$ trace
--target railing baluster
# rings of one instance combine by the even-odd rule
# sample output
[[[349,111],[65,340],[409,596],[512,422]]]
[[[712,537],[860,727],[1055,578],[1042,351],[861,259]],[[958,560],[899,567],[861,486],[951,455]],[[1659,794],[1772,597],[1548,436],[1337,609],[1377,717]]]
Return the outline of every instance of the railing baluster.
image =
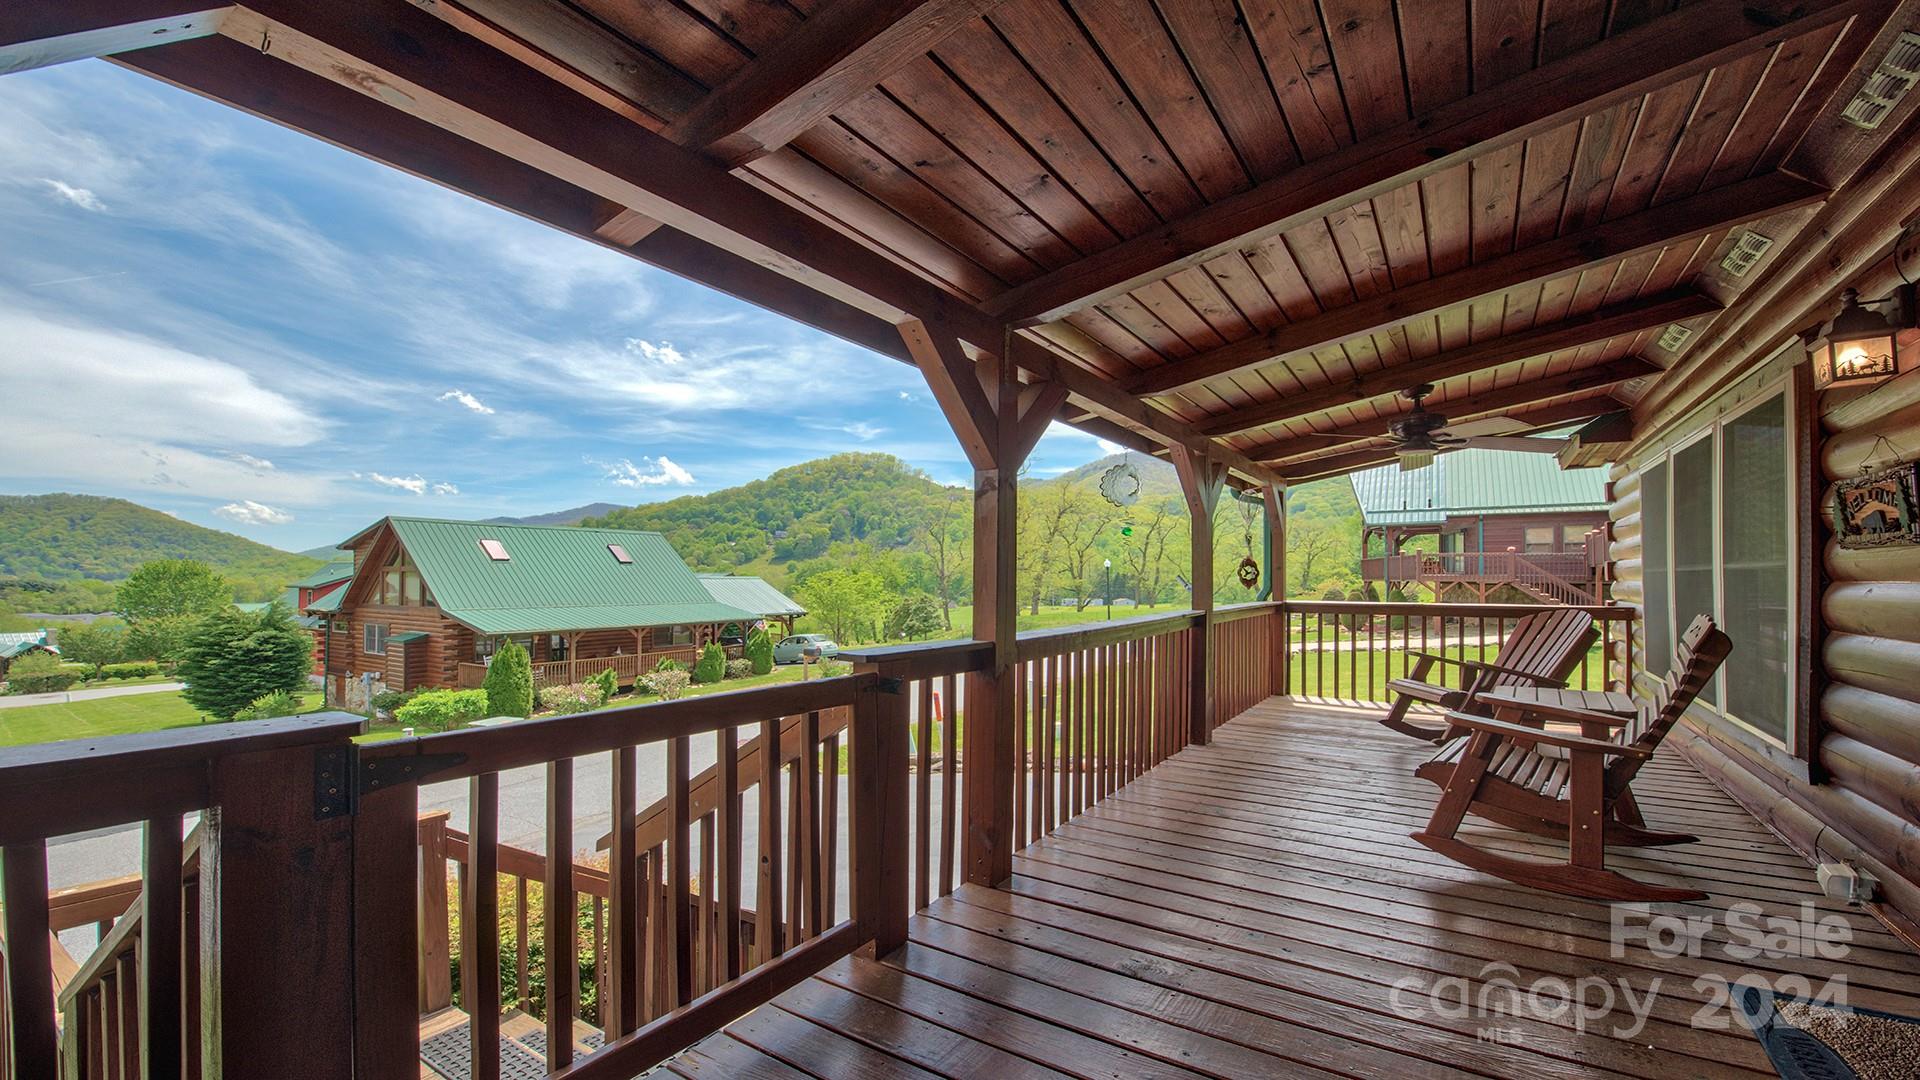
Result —
[[[933,680],[929,678],[919,682],[918,713],[915,723],[915,835],[914,856],[915,911],[923,909],[931,902],[931,847],[933,835],[931,828],[932,756],[933,727],[932,722]]]
[[[699,860],[697,874],[698,890],[694,901],[693,938],[691,950],[695,958],[695,996],[703,993],[715,986],[718,955],[714,947],[716,907],[714,903],[714,815],[710,812],[697,818]]]
[[[762,721],[760,739],[761,776],[758,796],[759,822],[759,855],[756,894],[756,956],[759,964],[769,963],[782,954],[781,899],[782,870],[781,787],[782,760],[780,730],[782,717],[774,716]]]
[[[957,853],[960,836],[960,798],[958,780],[959,753],[956,692],[957,679],[952,675],[946,675],[942,684],[943,692],[941,726],[942,750],[942,830],[941,873],[939,895],[944,898],[954,890]]]
[[[528,929],[529,925],[528,908],[529,893],[527,878],[516,876],[516,951],[515,960],[517,1005],[523,1011],[531,1012],[530,975]]]
[[[167,815],[146,821],[143,837],[143,889],[141,897],[140,968],[143,986],[139,995],[141,1029],[144,1034],[141,1073],[148,1080],[172,1080],[183,1074],[183,1011],[182,952],[183,948],[182,821],[178,815]]]
[[[578,921],[572,869],[573,765],[570,758],[547,763],[546,858],[543,882],[544,917],[543,942],[547,968],[545,1025],[549,1071],[557,1071],[571,1063],[573,1056],[572,1024],[578,995],[577,950]]]
[[[835,733],[824,740],[821,756],[821,796],[822,808],[820,822],[820,913],[812,930],[816,937],[838,923],[838,874],[840,782],[840,737]]]
[[[136,1080],[140,1075],[142,1048],[140,1016],[140,979],[137,969],[137,953],[130,952],[118,958],[115,964],[117,989],[120,996],[121,1035],[120,1042],[119,1075],[127,1080]]]
[[[481,773],[469,779],[468,846],[469,885],[463,898],[461,932],[462,1001],[470,1021],[470,1061],[473,1080],[500,1080],[500,1021],[498,883],[498,773]],[[631,818],[616,818],[617,830],[631,835],[631,829],[617,828]],[[556,858],[550,849],[549,860]]]
[[[808,940],[821,934],[821,864],[820,781],[819,714],[810,710],[803,718],[800,765],[798,769],[800,780],[799,797],[801,805],[795,816],[800,828],[798,860],[801,870],[801,895],[802,902],[800,940]]]
[[[638,1028],[640,1021],[640,975],[638,939],[641,902],[637,842],[633,823],[637,813],[638,747],[626,746],[610,752],[611,813],[614,824],[609,853],[609,939],[608,952],[611,980],[603,980],[602,987],[610,987],[612,1001],[601,1006],[608,1038],[616,1038]],[[723,754],[723,761],[734,762],[733,754]]]
[[[1013,789],[1013,834],[1016,844],[1025,842],[1027,822],[1027,786],[1026,781],[1028,732],[1031,700],[1033,694],[1031,664],[1017,661],[1013,666],[1012,677],[1016,680],[1014,728]]]
[[[693,871],[691,860],[691,815],[688,779],[690,770],[690,744],[687,736],[668,739],[667,776],[669,822],[667,883],[670,960],[669,999],[663,1004],[669,1009],[686,1004],[694,995],[694,965],[690,881]]]
[[[722,954],[721,979],[730,981],[739,977],[743,968],[741,916],[742,902],[742,802],[738,765],[739,739],[737,727],[729,725],[716,732],[718,796],[718,836],[719,872],[716,897],[720,907],[719,941]]]

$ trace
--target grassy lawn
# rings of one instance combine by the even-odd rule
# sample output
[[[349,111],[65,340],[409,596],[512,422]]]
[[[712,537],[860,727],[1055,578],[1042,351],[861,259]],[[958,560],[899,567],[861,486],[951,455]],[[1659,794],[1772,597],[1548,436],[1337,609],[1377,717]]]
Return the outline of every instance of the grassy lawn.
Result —
[[[1355,700],[1388,701],[1387,681],[1406,675],[1417,659],[1401,649],[1333,649],[1330,635],[1326,651],[1293,654],[1290,659],[1292,687],[1294,694]],[[1605,690],[1605,664],[1598,644],[1588,652],[1584,683],[1577,667],[1567,682],[1572,689]],[[1449,646],[1444,654],[1453,657],[1497,659],[1498,647],[1471,645],[1465,647]],[[1462,671],[1458,665],[1436,665],[1440,670],[1429,673],[1427,680],[1458,688]]]
[[[95,689],[163,684],[180,681],[177,676],[162,674],[130,679],[103,679],[87,681],[77,684],[76,688]]]
[[[162,730],[210,723],[175,690],[67,703],[0,709],[0,747]],[[318,691],[302,694],[303,711],[317,711],[321,705]]]

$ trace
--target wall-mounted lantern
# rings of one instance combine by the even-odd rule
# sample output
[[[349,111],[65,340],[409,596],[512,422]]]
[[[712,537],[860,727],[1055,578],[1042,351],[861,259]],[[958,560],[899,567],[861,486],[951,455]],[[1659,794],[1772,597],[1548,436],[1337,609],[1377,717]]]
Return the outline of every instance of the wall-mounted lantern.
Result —
[[[1900,368],[1897,345],[1897,331],[1913,324],[1914,287],[1904,285],[1886,300],[1862,302],[1853,288],[1843,292],[1841,311],[1817,330],[1808,343],[1808,353],[1814,365],[1815,383],[1821,389],[1844,385],[1869,385],[1897,375]],[[1882,314],[1871,309],[1885,305],[1891,308],[1890,314]]]

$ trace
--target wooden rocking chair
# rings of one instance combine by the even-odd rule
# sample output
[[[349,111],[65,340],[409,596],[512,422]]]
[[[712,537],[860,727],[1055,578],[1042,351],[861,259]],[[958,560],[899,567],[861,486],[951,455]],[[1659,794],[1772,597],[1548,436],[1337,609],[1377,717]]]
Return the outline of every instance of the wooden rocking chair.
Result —
[[[1453,725],[1427,726],[1406,719],[1413,703],[1422,702],[1448,710],[1480,715],[1491,715],[1478,702],[1479,695],[1496,688],[1545,686],[1559,688],[1599,637],[1590,615],[1573,609],[1548,609],[1520,618],[1502,644],[1496,662],[1450,657],[1415,651],[1409,653],[1416,661],[1405,677],[1387,682],[1396,699],[1380,722],[1392,730],[1434,743],[1460,732]],[[1464,671],[1459,689],[1430,681],[1435,664],[1459,665]]]
[[[1469,732],[1452,740],[1415,774],[1438,784],[1444,792],[1426,830],[1412,834],[1413,839],[1459,863],[1517,883],[1581,897],[1606,900],[1677,901],[1705,899],[1705,892],[1646,884],[1604,867],[1604,846],[1654,846],[1693,842],[1696,836],[1649,831],[1631,795],[1630,782],[1729,654],[1732,642],[1703,614],[1689,627],[1676,654],[1674,668],[1655,695],[1631,719],[1555,706],[1498,707],[1494,719],[1454,711],[1449,718]],[[1456,832],[1467,813],[1535,835],[1567,840],[1571,849],[1567,863],[1549,863],[1491,853],[1458,840]],[[1582,735],[1543,729],[1546,721],[1579,723]]]

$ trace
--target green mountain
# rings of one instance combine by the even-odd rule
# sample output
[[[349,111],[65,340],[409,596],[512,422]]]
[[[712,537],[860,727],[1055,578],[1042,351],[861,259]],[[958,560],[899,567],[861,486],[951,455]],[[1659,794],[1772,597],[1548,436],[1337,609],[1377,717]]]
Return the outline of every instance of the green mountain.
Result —
[[[618,503],[596,502],[570,509],[520,517],[497,517],[484,519],[486,523],[528,525],[575,525],[588,518],[600,517],[623,509]]]
[[[111,595],[111,584],[131,574],[139,565],[155,559],[182,558],[205,562],[234,583],[237,600],[268,600],[281,593],[286,585],[319,567],[319,560],[269,547],[232,534],[201,527],[122,499],[60,493],[34,496],[0,496],[0,603],[24,611],[97,610]]]
[[[584,525],[660,531],[695,569],[716,571],[742,569],[752,572],[773,564],[789,564],[824,556],[836,543],[852,543],[883,549],[906,547],[914,532],[914,510],[948,490],[894,456],[874,453],[847,453],[783,468],[760,480],[716,492],[615,510],[583,521]]]
[[[1133,464],[1141,477],[1140,501],[1150,501],[1169,497],[1182,498],[1177,472],[1168,460],[1138,453],[1120,453],[1106,456],[1039,483],[1085,484],[1096,487],[1101,477],[1113,466],[1124,462]]]

